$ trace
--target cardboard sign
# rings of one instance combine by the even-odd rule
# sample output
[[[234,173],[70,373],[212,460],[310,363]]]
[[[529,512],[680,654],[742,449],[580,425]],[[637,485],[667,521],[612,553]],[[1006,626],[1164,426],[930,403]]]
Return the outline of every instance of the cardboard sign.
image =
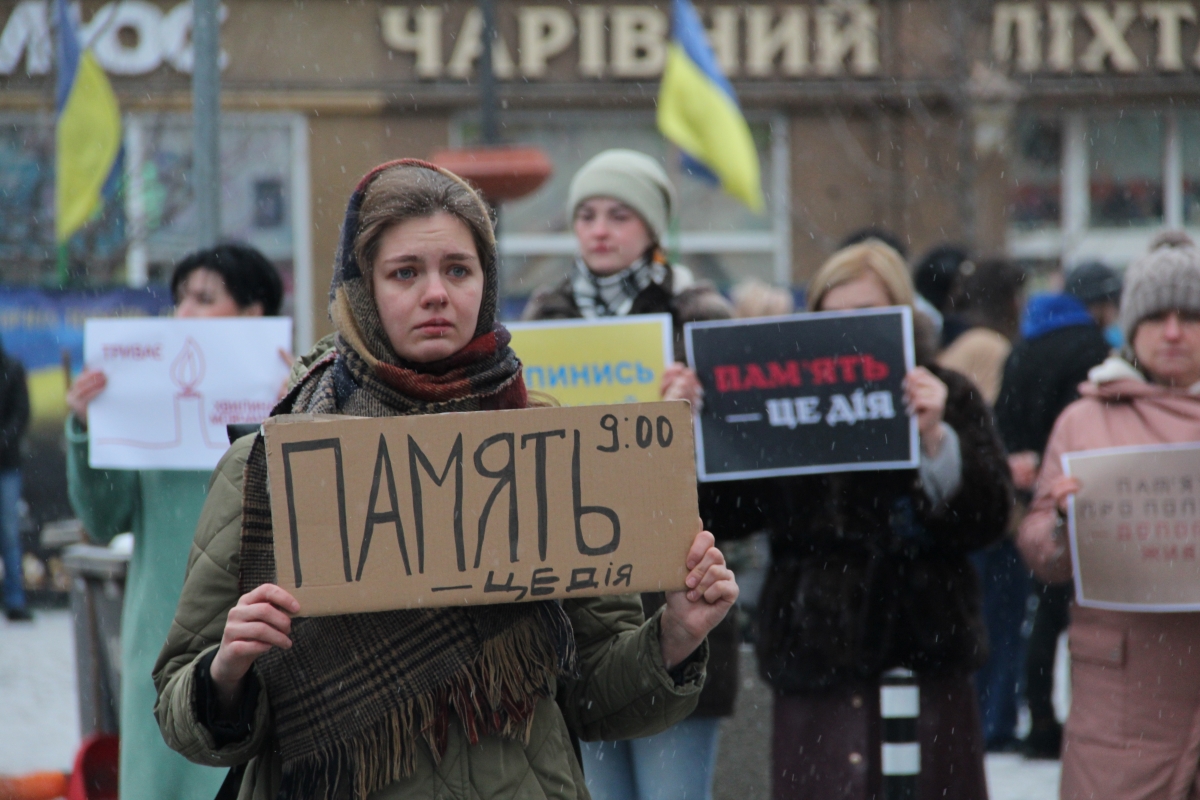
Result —
[[[671,317],[667,313],[592,320],[574,320],[505,324],[512,334],[511,346],[523,363],[525,383],[529,389],[549,393],[565,406],[579,406],[615,403],[652,402],[660,399],[659,389],[664,368],[674,362]]]
[[[226,425],[258,423],[268,416],[291,369],[279,352],[291,353],[292,321],[288,318],[238,318],[210,319],[90,319],[85,322],[84,353],[86,366],[105,372],[108,387],[89,405],[89,464],[95,468],[212,470],[229,446]]]
[[[1129,447],[1063,454],[1063,471],[1080,479],[1083,489],[1069,500],[1068,526],[1077,598],[1079,605],[1122,611],[1200,611],[1200,443]]]
[[[296,597],[305,616],[407,608],[541,600],[684,588],[686,554],[700,529],[689,404],[679,402],[374,418],[287,416],[273,418],[265,425],[278,583]]]
[[[914,364],[911,309],[905,306],[849,312],[825,312],[748,320],[690,323],[684,328],[688,362],[697,372],[706,393],[697,426],[699,476],[702,482],[845,471],[916,468],[919,442],[916,421],[905,414],[902,381]]]

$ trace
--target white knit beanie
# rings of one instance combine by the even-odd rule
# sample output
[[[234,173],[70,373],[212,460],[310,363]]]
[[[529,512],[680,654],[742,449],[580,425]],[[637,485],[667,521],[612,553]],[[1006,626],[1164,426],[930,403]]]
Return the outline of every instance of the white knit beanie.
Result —
[[[1130,265],[1125,274],[1119,321],[1127,342],[1132,342],[1134,333],[1139,323],[1148,317],[1168,310],[1183,310],[1200,314],[1200,250],[1189,236],[1179,231],[1165,231],[1152,240],[1149,253]]]
[[[567,207],[568,219],[573,220],[579,205],[592,197],[606,197],[620,201],[634,210],[646,224],[652,237],[659,244],[665,239],[669,222],[676,203],[675,190],[666,172],[659,162],[646,154],[628,149],[611,149],[599,153],[583,165],[575,175],[570,184]]]

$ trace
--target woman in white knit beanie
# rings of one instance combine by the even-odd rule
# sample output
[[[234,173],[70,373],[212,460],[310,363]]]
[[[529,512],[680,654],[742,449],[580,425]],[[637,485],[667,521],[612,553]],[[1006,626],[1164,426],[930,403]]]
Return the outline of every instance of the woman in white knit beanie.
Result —
[[[580,252],[567,276],[556,285],[536,291],[522,315],[527,320],[617,317],[636,314],[665,313],[672,315],[677,356],[683,353],[681,334],[685,322],[730,318],[732,307],[709,283],[698,281],[687,267],[669,262],[663,245],[677,202],[676,191],[662,165],[649,155],[628,149],[611,149],[594,156],[572,177],[566,209]],[[582,756],[589,790],[595,800],[707,800],[710,796],[720,718],[732,714],[737,682],[738,637],[733,619],[711,632],[707,680],[696,713],[658,736],[619,742],[582,743]],[[663,399],[687,399],[698,409],[702,390],[694,372],[680,362],[666,368],[661,391]],[[702,514],[709,508],[736,509],[736,484],[701,484],[698,489]],[[663,603],[658,593],[643,595],[643,605],[648,616]]]

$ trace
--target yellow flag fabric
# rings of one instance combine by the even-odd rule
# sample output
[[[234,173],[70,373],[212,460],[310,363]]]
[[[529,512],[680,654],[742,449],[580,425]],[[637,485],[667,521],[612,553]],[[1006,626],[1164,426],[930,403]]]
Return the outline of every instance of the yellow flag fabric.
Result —
[[[657,122],[662,134],[689,155],[709,168],[717,177],[725,190],[755,211],[761,211],[764,205],[757,152],[746,121],[736,103],[701,70],[677,43],[670,43],[658,99]]]
[[[121,146],[121,123],[118,101],[108,79],[90,52],[84,51],[81,56],[69,96],[58,117],[56,136],[56,234],[58,242],[64,242],[90,219],[101,205],[101,191],[112,170]]]

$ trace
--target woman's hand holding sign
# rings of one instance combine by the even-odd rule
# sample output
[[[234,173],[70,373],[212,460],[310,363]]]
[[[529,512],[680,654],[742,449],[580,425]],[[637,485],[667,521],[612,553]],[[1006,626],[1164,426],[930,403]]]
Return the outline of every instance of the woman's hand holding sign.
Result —
[[[669,671],[684,660],[703,642],[709,632],[723,620],[740,594],[734,573],[726,566],[724,555],[716,548],[714,536],[706,530],[697,535],[687,556],[686,565],[689,571],[685,582],[689,589],[666,594],[666,605],[661,618],[661,647],[664,665]]]
[[[922,367],[915,367],[909,372],[904,381],[905,399],[908,413],[916,417],[923,450],[929,457],[936,457],[940,451],[943,437],[941,428],[948,392],[947,385],[927,369]]]
[[[107,378],[103,371],[84,368],[71,384],[66,396],[67,405],[78,421],[82,430],[87,430],[89,404],[103,392],[107,385]]]
[[[217,691],[217,699],[222,716],[232,716],[240,702],[244,677],[258,658],[273,647],[291,648],[291,618],[299,612],[299,603],[290,593],[275,584],[262,584],[241,597],[236,605],[229,611],[220,646],[210,668],[210,674]]]
[[[703,389],[695,370],[681,363],[672,363],[666,367],[663,373],[660,390],[663,401],[676,400],[685,400],[692,404],[693,413],[699,413],[703,400]]]
[[[1067,516],[1069,508],[1069,500],[1072,494],[1076,494],[1083,488],[1079,478],[1068,475],[1059,475],[1048,485],[1048,492],[1058,511],[1063,517]]]

